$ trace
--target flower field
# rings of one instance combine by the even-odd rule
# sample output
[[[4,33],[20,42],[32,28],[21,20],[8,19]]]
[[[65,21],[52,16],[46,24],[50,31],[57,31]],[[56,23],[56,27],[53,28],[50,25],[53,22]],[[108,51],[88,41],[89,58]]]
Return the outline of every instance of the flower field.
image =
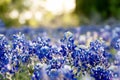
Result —
[[[92,26],[83,26],[71,28],[58,28],[54,29],[40,28],[35,29],[27,27],[15,28],[10,28],[0,27],[0,80],[120,80],[120,25],[101,25],[99,26],[96,25]]]

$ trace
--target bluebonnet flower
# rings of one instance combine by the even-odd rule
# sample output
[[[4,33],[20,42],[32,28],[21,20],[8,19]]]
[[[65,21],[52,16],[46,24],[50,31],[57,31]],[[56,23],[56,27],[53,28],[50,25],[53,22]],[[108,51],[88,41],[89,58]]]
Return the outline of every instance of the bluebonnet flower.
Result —
[[[113,65],[119,69],[120,60],[119,58],[120,42],[119,37],[120,39],[119,32],[120,28],[112,29],[114,30],[105,28],[104,27],[103,31],[96,30],[96,35],[98,39],[102,37],[103,40],[95,40],[94,36],[94,30],[91,29],[93,28],[88,28],[90,31],[86,33],[86,31],[86,30],[81,30],[85,28],[81,27],[83,28],[77,28],[79,29],[76,33],[74,28],[68,29],[55,29],[52,31],[39,28],[40,29],[35,29],[29,28],[31,29],[25,28],[18,28],[20,29],[12,28],[5,31],[4,32],[6,36],[6,37],[2,35],[0,37],[0,74],[3,73],[1,74],[8,72],[11,74],[16,74],[16,72],[19,72],[20,66],[23,65],[27,67],[28,68],[32,65],[34,71],[32,76],[32,80],[58,80],[56,79],[65,80],[77,80],[76,77],[78,77],[82,75],[86,75],[88,74],[92,76],[96,80],[111,80],[112,78],[111,74],[119,76],[119,72],[113,70],[113,72],[111,72],[109,68]],[[113,46],[116,50],[115,54],[112,54],[111,50],[112,48]],[[63,37],[59,43],[59,39],[63,36]],[[83,34],[84,36],[80,33],[85,33],[87,34]],[[105,48],[107,47],[111,48],[109,49]],[[55,34],[51,33],[54,31]],[[36,64],[40,64],[41,65],[36,65]],[[64,32],[64,36],[62,35]],[[81,45],[82,43],[83,41],[83,45]],[[73,33],[69,32],[72,31]],[[82,41],[83,36],[84,38]],[[10,36],[14,35],[13,36],[13,37]],[[85,32],[81,32],[84,31],[85,31]],[[20,32],[22,33],[17,33]],[[72,34],[74,33],[75,35]]]
[[[119,71],[120,67],[120,51],[118,51],[115,55],[114,63],[113,67],[114,66],[113,70],[114,68],[113,73],[114,76],[112,77],[119,80],[120,78],[120,69]]]
[[[106,25],[104,29],[103,27],[100,31],[100,38],[101,36],[104,41],[109,41],[110,40],[112,33],[111,35],[111,30],[109,25]]]
[[[118,39],[117,40],[114,47],[115,49],[120,50],[120,38]]]
[[[69,67],[68,65],[67,67],[67,65],[62,68],[56,69],[51,69],[44,66],[42,67],[39,66],[41,65],[36,65],[34,69],[34,74],[33,72],[32,80],[60,80],[58,79],[63,80],[77,80],[74,75],[73,72]]]
[[[20,33],[18,34],[13,35],[13,36],[10,46],[11,44],[11,49],[9,57],[10,62],[9,63],[9,67],[8,65],[9,69],[9,73],[13,74],[14,73],[15,75],[15,71],[16,73],[19,69],[21,64],[29,63],[28,62],[30,56],[28,50],[28,43],[26,39],[25,40],[25,36]]]
[[[52,58],[52,55],[50,53],[51,46],[49,45],[49,41],[51,40],[47,39],[45,40],[40,37],[38,37],[38,41],[34,43],[36,44],[34,47],[34,54],[37,55],[40,61],[44,59],[45,58]]]
[[[95,80],[111,80],[112,79],[112,75],[110,70],[107,70],[103,68],[99,67],[95,68],[94,67],[91,71],[91,76],[95,78]]]
[[[43,67],[39,65],[36,65],[34,68],[33,77],[32,75],[32,80],[48,80],[48,78],[45,68],[45,66]]]
[[[111,45],[114,49],[119,50],[119,41],[120,37],[114,37],[111,41]]]
[[[97,61],[92,61],[95,63],[96,62],[100,64],[101,64],[101,63],[107,67],[107,65],[109,65],[109,63],[108,63],[110,58],[112,58],[112,54],[111,54],[108,52],[107,51],[103,43],[99,41],[96,41],[92,43],[91,42],[89,52],[93,54],[91,55],[95,55],[95,60]]]
[[[19,60],[20,58],[21,62],[23,58],[24,59],[23,57],[28,55],[27,47],[27,43],[24,36],[25,35],[17,34],[13,36],[12,49],[13,49],[12,52],[13,56],[17,57],[15,58]],[[24,61],[24,60],[23,59],[23,61]]]
[[[9,55],[10,55],[10,49],[9,50],[8,39],[4,35],[0,35],[0,72],[2,71],[2,73],[5,73],[7,70],[6,66],[9,64]],[[4,69],[5,68],[5,69]],[[6,70],[5,70],[6,69]]]

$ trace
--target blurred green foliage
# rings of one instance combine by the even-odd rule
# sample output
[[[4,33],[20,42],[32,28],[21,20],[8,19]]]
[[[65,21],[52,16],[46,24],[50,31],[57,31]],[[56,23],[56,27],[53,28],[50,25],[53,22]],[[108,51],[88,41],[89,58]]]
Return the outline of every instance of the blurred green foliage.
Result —
[[[101,18],[99,19],[104,20],[111,18],[109,17],[113,17],[120,20],[120,0],[76,0],[76,8],[74,12],[76,15],[75,14],[75,18],[76,16],[75,21],[79,21],[75,23],[78,23],[81,19],[82,21],[87,20],[85,21],[89,20],[90,22],[90,20],[95,18],[96,19],[92,22],[99,20],[98,21],[100,20],[97,18]],[[28,10],[30,8],[26,6],[23,3],[24,0],[0,0],[0,19],[2,19],[8,27],[9,26],[20,26],[20,24],[18,18],[12,19],[10,18],[9,13],[13,10],[18,10],[19,14],[21,14],[24,10]],[[71,21],[66,19],[68,19],[68,16],[67,18],[64,16],[63,15],[64,20],[62,20],[62,22],[61,21],[60,17],[59,20],[56,20],[57,19],[59,19],[54,16],[55,18],[53,19],[52,19],[53,17],[52,15],[52,18],[49,18],[49,15],[47,18],[45,17],[47,20],[49,24],[50,20],[49,22],[50,19],[53,23],[54,21],[54,20],[59,22],[54,22],[60,24],[62,23],[66,23],[65,24],[67,23],[67,25],[71,25],[69,24],[68,23],[71,23]],[[29,23],[27,22],[24,24],[29,24],[31,23],[32,25],[33,22],[36,23],[34,19],[33,19],[29,21]],[[46,20],[44,21],[43,19],[42,23],[46,21]],[[69,18],[73,17],[74,13],[73,15]],[[98,17],[95,16],[97,14]],[[44,24],[46,24],[45,22]]]
[[[120,14],[119,16],[120,12],[120,0],[76,0],[76,6],[75,13],[77,13],[79,15],[83,15],[89,18],[92,17],[90,16],[95,14],[93,13],[97,13],[101,16],[102,20],[103,18],[104,20],[110,18],[108,17],[113,17],[117,19],[120,19]]]
[[[29,67],[22,65],[21,64],[20,68],[21,69],[12,76],[12,80],[31,80],[31,75],[32,77],[33,72],[32,67]],[[31,70],[32,72],[30,72]]]
[[[27,7],[23,5],[23,1],[25,0],[0,0],[0,19],[2,19],[5,23],[7,26],[11,26],[13,23],[15,27],[16,26],[20,25],[18,21],[18,19],[11,19],[9,16],[9,12],[15,9],[16,9],[20,12],[21,12],[26,9],[27,9]]]

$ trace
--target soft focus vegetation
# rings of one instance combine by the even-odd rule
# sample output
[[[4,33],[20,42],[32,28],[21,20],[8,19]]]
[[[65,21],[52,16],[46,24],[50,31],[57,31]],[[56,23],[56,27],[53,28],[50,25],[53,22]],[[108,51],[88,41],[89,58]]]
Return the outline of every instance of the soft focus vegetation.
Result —
[[[118,0],[76,0],[76,8],[75,12],[80,16],[84,16],[86,18],[90,20],[92,20],[97,21],[95,20],[100,21],[106,21],[104,20],[108,19],[112,17],[116,19],[120,19],[120,14],[119,16],[120,12],[120,1]]]
[[[120,1],[118,0],[81,0],[0,0],[0,19],[1,19],[5,22],[6,26],[19,26],[23,25],[38,26],[49,26],[47,25],[54,26],[76,26],[80,24],[88,24],[92,23],[94,24],[103,22],[112,18],[112,19],[119,20],[120,18],[119,13],[120,15]]]

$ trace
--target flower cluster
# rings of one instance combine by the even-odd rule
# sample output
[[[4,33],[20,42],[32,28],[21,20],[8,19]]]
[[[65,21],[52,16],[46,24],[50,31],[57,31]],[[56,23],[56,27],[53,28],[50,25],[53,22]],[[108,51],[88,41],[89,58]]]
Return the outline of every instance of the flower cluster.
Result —
[[[3,77],[8,79],[8,75],[10,76],[9,79],[11,79],[16,76],[17,73],[21,73],[25,71],[24,69],[23,71],[23,66],[27,68],[26,71],[31,79],[32,80],[78,80],[83,78],[84,76],[89,74],[89,78],[96,80],[111,80],[120,79],[120,74],[119,70],[120,64],[120,28],[116,28],[112,30],[112,29],[107,26],[107,27],[99,29],[94,31],[92,29],[88,29],[92,32],[88,32],[87,33],[83,27],[77,28],[61,29],[63,28],[55,29],[52,31],[42,28],[44,29],[37,29],[25,28],[25,27],[18,29],[12,28],[14,29],[9,29],[3,28],[0,32],[1,33],[0,38],[0,73]],[[1,76],[0,79],[2,79]]]

